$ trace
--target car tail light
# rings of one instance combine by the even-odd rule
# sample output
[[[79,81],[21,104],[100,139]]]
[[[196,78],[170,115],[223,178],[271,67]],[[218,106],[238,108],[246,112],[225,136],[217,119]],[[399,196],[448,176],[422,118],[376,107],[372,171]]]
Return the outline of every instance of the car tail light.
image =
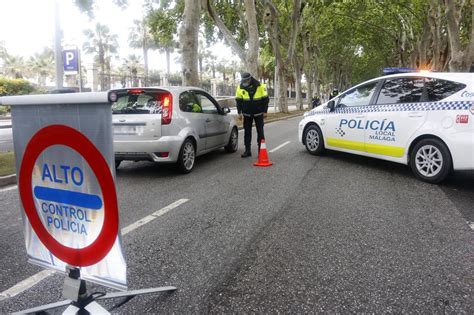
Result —
[[[162,99],[162,125],[165,125],[170,124],[172,117],[172,95],[169,93],[165,94],[164,93],[164,97]]]
[[[128,92],[128,94],[143,94],[144,92],[144,90],[142,89],[129,89]]]
[[[155,153],[158,157],[165,158],[169,156],[169,152],[157,152]]]

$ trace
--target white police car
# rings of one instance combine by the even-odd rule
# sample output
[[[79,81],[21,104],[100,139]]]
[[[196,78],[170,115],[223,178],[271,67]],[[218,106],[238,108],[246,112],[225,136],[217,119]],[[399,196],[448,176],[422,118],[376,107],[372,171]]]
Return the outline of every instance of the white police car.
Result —
[[[474,170],[474,73],[405,73],[385,76],[364,82],[342,93],[328,102],[306,113],[299,124],[298,135],[299,140],[311,154],[318,155],[326,149],[335,150],[377,158],[410,165],[415,175],[426,182],[437,183],[445,179],[451,170]]]

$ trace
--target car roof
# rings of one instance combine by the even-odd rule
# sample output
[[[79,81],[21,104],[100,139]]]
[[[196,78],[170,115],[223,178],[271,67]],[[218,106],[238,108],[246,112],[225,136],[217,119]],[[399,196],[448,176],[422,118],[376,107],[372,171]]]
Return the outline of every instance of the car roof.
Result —
[[[208,93],[208,92],[201,88],[192,86],[152,86],[148,87],[134,87],[115,89],[110,90],[115,92],[120,91],[125,91],[133,89],[150,90],[162,90],[167,91],[173,93],[173,94],[191,90],[197,90]]]
[[[383,79],[387,79],[405,77],[423,77],[441,79],[449,80],[463,83],[467,85],[472,85],[473,83],[474,74],[470,73],[442,72],[408,72],[406,73],[400,73],[387,75],[374,78],[355,85],[347,90],[349,90],[358,86]]]

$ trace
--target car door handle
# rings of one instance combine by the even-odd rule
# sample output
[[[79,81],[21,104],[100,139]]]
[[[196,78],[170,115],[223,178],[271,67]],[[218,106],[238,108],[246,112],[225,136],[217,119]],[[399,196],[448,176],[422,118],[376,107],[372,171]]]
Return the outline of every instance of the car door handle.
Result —
[[[418,118],[423,117],[423,114],[419,112],[410,112],[408,115],[408,117],[414,118]]]
[[[211,122],[211,120],[212,119],[208,118],[204,121],[207,123]]]

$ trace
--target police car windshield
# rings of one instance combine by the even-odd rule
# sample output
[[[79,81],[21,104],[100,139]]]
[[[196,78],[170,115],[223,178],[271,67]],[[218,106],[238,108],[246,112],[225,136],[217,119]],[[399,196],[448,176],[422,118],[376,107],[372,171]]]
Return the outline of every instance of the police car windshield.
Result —
[[[161,102],[156,99],[156,95],[140,94],[128,94],[124,95],[120,95],[117,100],[112,106],[112,114],[157,114],[161,113],[162,107]]]

